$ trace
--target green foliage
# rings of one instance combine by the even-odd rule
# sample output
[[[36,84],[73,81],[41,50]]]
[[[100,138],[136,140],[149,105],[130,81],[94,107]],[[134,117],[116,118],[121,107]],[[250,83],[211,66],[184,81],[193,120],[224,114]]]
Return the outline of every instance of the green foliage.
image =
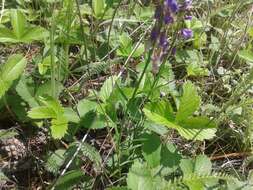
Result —
[[[56,100],[51,97],[47,96],[43,97],[40,97],[39,101],[41,102],[42,106],[32,108],[28,113],[28,116],[33,119],[52,119],[51,122],[51,128],[50,126],[52,137],[56,139],[61,139],[67,132],[68,125],[68,121],[65,114],[64,115],[64,110],[60,103]]]
[[[95,17],[99,18],[100,17],[103,15],[105,7],[105,1],[103,0],[92,0],[92,6]]]
[[[63,190],[72,189],[70,188],[79,182],[85,177],[84,173],[80,170],[72,170],[74,171],[70,171],[66,173],[57,180],[55,185],[55,189],[59,190]]]
[[[46,170],[54,174],[54,175],[58,175],[61,167],[64,163],[65,159],[65,155],[64,155],[66,151],[62,149],[59,149],[54,152],[50,152],[48,155],[45,166]]]
[[[0,26],[0,42],[17,43],[19,42],[24,43],[30,43],[30,42],[43,40],[44,38],[48,36],[47,32],[44,28],[37,26],[32,26],[28,24],[24,14],[19,10],[15,9],[13,10],[12,10],[10,14],[10,18],[12,29],[10,29],[4,26]]]
[[[192,83],[188,82],[183,85],[183,95],[180,100],[180,104],[177,113],[174,115],[172,108],[169,102],[165,101],[160,101],[152,103],[147,104],[144,109],[144,112],[148,119],[160,125],[164,125],[170,128],[176,129],[184,138],[189,139],[201,140],[214,138],[216,130],[216,125],[214,122],[203,116],[193,117],[193,113],[199,108],[200,104],[200,98],[195,87]]]
[[[14,80],[18,79],[19,77],[23,72],[27,63],[26,59],[21,55],[20,54],[17,54],[10,56],[5,64],[1,65],[0,70],[0,98],[2,97],[11,86]]]
[[[85,156],[86,157],[91,161],[93,162],[93,166],[95,170],[96,169],[97,173],[99,171],[101,171],[102,165],[102,159],[98,151],[93,147],[89,144],[87,143],[83,143],[81,147],[81,151],[80,152],[81,156]]]
[[[7,188],[1,180],[8,181],[6,186],[16,182],[18,190],[28,184],[36,185],[38,189],[58,189],[167,190],[252,189],[252,171],[249,171],[252,163],[253,134],[252,89],[253,82],[252,55],[253,28],[250,26],[252,18],[252,0],[238,1],[234,0],[220,1],[207,0],[195,2],[184,11],[183,0],[176,3],[180,4],[180,10],[172,14],[170,9],[163,10],[160,18],[154,19],[154,12],[159,13],[156,8],[165,8],[164,1],[141,0],[135,1],[111,0],[94,0],[88,1],[74,0],[22,0],[10,1],[4,0],[1,5],[0,38],[2,51],[0,57],[0,136],[1,152],[7,148],[2,141],[10,137],[17,137],[27,146],[29,151],[24,160],[29,160],[28,168],[22,170],[21,174],[32,171],[32,175],[27,180],[20,180],[19,172],[0,170],[0,187]],[[15,169],[19,170],[23,159],[15,160],[9,155],[16,153],[11,145],[11,152],[0,159],[0,165],[11,166],[16,164]],[[183,29],[192,30],[193,36],[189,38],[182,34]],[[164,21],[169,16],[173,16],[173,22],[167,25]],[[249,155],[240,166],[234,164],[244,159],[245,155]],[[150,33],[157,34],[157,39],[151,40]],[[11,55],[21,51],[25,56],[18,54]],[[8,180],[6,176],[11,176],[12,182]],[[41,128],[34,128],[30,125],[35,125]],[[45,131],[41,137],[41,130]]]

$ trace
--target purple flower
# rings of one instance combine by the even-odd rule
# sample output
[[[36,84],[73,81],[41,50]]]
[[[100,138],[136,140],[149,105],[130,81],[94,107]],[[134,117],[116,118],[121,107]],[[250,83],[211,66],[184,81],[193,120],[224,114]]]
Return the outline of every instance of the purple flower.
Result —
[[[185,18],[185,20],[192,20],[192,16],[190,15],[186,15]]]
[[[166,14],[164,17],[164,23],[166,24],[170,24],[174,22],[174,18],[169,14]]]
[[[192,0],[185,0],[184,4],[184,8],[187,9],[191,8],[192,4]]]
[[[158,18],[159,20],[162,15],[163,10],[161,6],[160,5],[156,7],[154,18],[158,20]]]
[[[174,57],[176,55],[176,51],[177,51],[176,47],[173,47],[171,53]]]
[[[168,46],[168,42],[167,37],[165,32],[161,33],[159,41],[159,45],[163,48],[164,51]]]
[[[182,29],[181,32],[181,36],[185,39],[189,39],[193,37],[193,31],[190,29],[184,28],[186,29]]]
[[[152,29],[151,34],[151,41],[155,42],[156,41],[158,37],[160,32],[158,28],[156,26]]]
[[[176,0],[166,0],[165,3],[165,4],[173,13],[177,12],[179,8]]]

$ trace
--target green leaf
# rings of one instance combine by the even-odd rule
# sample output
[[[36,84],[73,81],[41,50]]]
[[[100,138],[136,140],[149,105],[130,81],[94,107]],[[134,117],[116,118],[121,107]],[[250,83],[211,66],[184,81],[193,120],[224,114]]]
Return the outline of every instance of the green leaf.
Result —
[[[200,104],[200,98],[198,95],[196,87],[190,82],[186,82],[183,86],[183,95],[180,101],[180,105],[178,111],[176,115],[176,121],[179,122],[186,119],[186,118],[190,116],[199,108]]]
[[[18,94],[22,99],[28,103],[30,107],[38,107],[39,105],[35,99],[33,94],[31,93],[27,84],[27,81],[25,77],[21,77],[21,80],[20,78],[19,82],[16,87],[16,90]]]
[[[43,61],[39,63],[38,66],[39,73],[42,75],[46,74],[47,70],[50,68],[51,62],[51,58],[52,57],[48,56],[42,60]]]
[[[28,113],[28,116],[33,119],[43,119],[56,118],[57,116],[57,115],[54,110],[51,110],[53,109],[46,107],[48,106],[42,106],[40,107],[35,107],[31,109]]]
[[[183,175],[186,176],[192,176],[192,174],[195,174],[200,176],[203,175],[203,176],[206,175],[210,174],[212,170],[212,165],[210,159],[205,155],[200,155],[193,159],[183,159],[180,164],[181,170],[183,171]]]
[[[26,59],[21,55],[19,54],[15,54],[11,56],[10,56],[6,63],[5,64],[0,66],[0,99],[10,87],[13,81],[17,79],[23,72],[27,63]]]
[[[105,1],[103,0],[92,0],[92,6],[95,17],[98,18],[102,16],[104,12],[105,5]]]
[[[166,118],[162,116],[161,115],[151,111],[152,110],[150,110],[146,108],[143,109],[143,110],[148,119],[160,125],[164,125],[170,128],[177,129],[177,130],[180,129],[180,126],[176,124],[172,121],[170,121]]]
[[[184,177],[184,182],[191,190],[202,189],[204,188],[205,184],[211,183],[209,179],[208,181],[204,178],[197,178],[195,179],[191,177],[196,176],[203,176],[210,175],[212,171],[212,165],[210,160],[207,156],[203,155],[199,155],[194,159],[183,159],[180,164],[180,167],[183,173]],[[185,180],[188,178],[190,180]]]
[[[102,163],[102,159],[97,149],[89,144],[87,143],[83,143],[81,149],[80,148],[80,153],[82,157],[84,156],[88,158],[89,160],[93,162],[93,166],[96,171],[101,171]],[[76,144],[78,148],[80,142]]]
[[[168,101],[162,100],[158,101],[156,101],[149,103],[145,105],[145,108],[160,115],[161,116],[165,117],[166,118],[171,121],[175,120],[174,119],[174,116],[173,109],[171,105]]]
[[[159,176],[155,176],[153,175],[151,170],[145,165],[145,163],[143,164],[136,160],[130,169],[130,170],[127,176],[127,184],[129,189],[134,190],[152,190],[157,189],[158,186],[160,188],[158,189],[163,189],[165,190],[164,186],[164,182]]]
[[[88,99],[82,99],[84,100],[80,100],[77,105],[77,109],[80,116],[80,117],[84,117],[85,115],[86,114],[91,111],[95,111],[97,107],[97,103],[92,101],[86,100]]]
[[[47,171],[48,171],[54,174],[55,175],[59,174],[59,170],[60,168],[64,163],[65,159],[64,155],[66,151],[62,149],[59,149],[54,152],[50,152],[46,161],[45,167]]]
[[[148,106],[145,106],[143,110],[148,119],[160,125],[164,125],[170,128],[176,129],[179,133],[182,136],[187,139],[196,140],[212,139],[215,135],[216,129],[216,124],[212,121],[205,117],[189,117],[179,122],[174,121],[173,118],[167,117],[168,111],[165,109],[161,109],[161,105],[162,104],[159,103],[155,104],[148,104]],[[157,108],[154,107],[157,105]]]
[[[188,65],[187,68],[187,72],[188,76],[208,76],[209,72],[208,73],[208,69],[200,67],[200,66],[194,63],[192,63]]]
[[[0,139],[2,140],[14,137],[14,136],[19,135],[17,134],[19,133],[14,130],[10,129],[8,130],[0,129]]]
[[[27,28],[25,32],[20,40],[25,43],[29,43],[35,41],[41,41],[47,37],[49,35],[47,30],[41,27],[37,26],[35,27],[31,27]]]
[[[33,41],[37,41],[42,40],[49,35],[48,31],[45,29],[41,27],[37,26],[31,26],[28,24],[24,14],[19,10],[18,9],[14,9],[10,11],[10,17],[12,28],[12,30],[7,28],[4,26],[0,26],[0,42],[19,43],[17,42],[24,43],[30,43]]]
[[[106,101],[110,96],[112,93],[113,92],[117,77],[118,76],[112,76],[108,78],[104,83],[100,90],[99,96],[103,102],[107,102]]]
[[[53,98],[53,97],[45,95],[46,96],[41,96],[39,97],[39,101],[44,105],[55,112],[56,116],[53,116],[56,118],[58,116],[62,116],[64,114],[64,110],[59,101],[59,100]]]
[[[51,132],[53,138],[57,139],[61,139],[67,132],[68,127],[68,123],[67,119],[63,116],[61,117],[60,117],[56,119],[52,119]]]
[[[239,57],[249,62],[253,63],[253,52],[249,50],[243,50],[239,52],[238,55]]]
[[[64,115],[67,119],[69,122],[77,123],[81,120],[80,119],[78,115],[71,107],[66,107],[68,108],[64,108]]]
[[[57,190],[63,190],[68,189],[75,185],[76,184],[77,184],[85,177],[84,173],[80,170],[74,170],[70,171],[66,173],[57,180],[55,188]]]
[[[6,42],[10,42],[15,43],[19,41],[17,40],[15,35],[12,30],[8,29],[9,28],[3,27],[1,25],[0,30],[0,42],[4,43]]]
[[[16,9],[15,9],[11,11],[11,23],[13,28],[13,32],[16,36],[19,40],[25,32],[26,25],[27,25],[25,17],[23,14],[23,13]]]
[[[145,134],[142,136],[143,144],[142,149],[142,153],[149,166],[153,168],[159,165],[160,165],[161,155],[161,144],[159,136],[158,136],[155,134]]]
[[[173,172],[178,168],[182,155],[180,154],[172,143],[168,143],[164,145],[163,144],[161,151],[161,164],[166,171],[167,169],[167,172],[171,172],[169,173],[167,173],[167,175]],[[162,170],[161,172],[163,172]]]

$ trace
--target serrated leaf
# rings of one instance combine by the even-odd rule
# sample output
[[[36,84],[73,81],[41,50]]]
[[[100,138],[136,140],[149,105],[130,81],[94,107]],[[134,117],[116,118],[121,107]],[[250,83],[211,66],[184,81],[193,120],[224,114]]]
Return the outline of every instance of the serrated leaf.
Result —
[[[155,104],[152,105],[154,106],[145,106],[143,110],[148,119],[160,125],[164,125],[170,128],[176,129],[179,133],[182,136],[187,139],[195,140],[199,140],[210,139],[214,137],[216,132],[216,124],[212,121],[211,121],[206,117],[189,117],[179,122],[176,121],[169,117],[166,118],[166,114],[168,114],[169,113],[164,109],[160,109],[159,103]],[[157,109],[156,110],[155,105],[157,105]],[[166,113],[162,112],[166,111]]]
[[[199,189],[203,189],[205,185],[206,184],[210,182],[212,180],[208,180],[208,182],[205,178],[197,177],[194,180],[193,176],[201,176],[210,175],[212,171],[212,165],[210,160],[207,156],[203,155],[199,155],[194,159],[185,159],[181,160],[180,167],[183,172],[184,178],[185,179],[189,178],[189,180],[183,180],[186,182],[184,182],[190,189],[191,190]]]
[[[78,115],[71,107],[66,107],[68,108],[64,108],[64,115],[67,119],[69,122],[77,123],[81,120],[80,119]]]
[[[207,175],[211,173],[212,169],[212,165],[210,159],[205,155],[200,155],[193,159],[183,159],[180,164],[181,169],[183,172],[184,176],[191,176],[193,174],[199,175],[199,176],[203,175]]]
[[[113,91],[115,83],[116,83],[117,76],[112,76],[108,78],[104,83],[100,90],[99,96],[103,102],[107,102],[106,101],[110,96]]]
[[[136,160],[130,169],[130,170],[127,176],[127,184],[129,189],[134,190],[152,190],[157,189],[158,186],[160,189],[164,189],[163,186],[163,180],[158,176],[154,176],[153,177],[152,172],[145,164],[145,163],[143,164]]]
[[[27,82],[25,77],[21,77],[21,80],[20,78],[19,82],[16,87],[16,90],[18,94],[22,99],[28,103],[30,107],[38,107],[39,105],[32,94],[31,93],[27,85]]]
[[[0,99],[10,87],[13,81],[17,79],[22,73],[27,63],[26,59],[21,55],[19,54],[15,54],[11,56],[10,56],[6,63],[0,67]]]
[[[74,170],[70,171],[66,173],[57,180],[55,187],[56,190],[63,190],[68,189],[75,185],[76,184],[78,184],[81,180],[81,179],[85,177],[84,173],[80,170]]]
[[[63,116],[61,117],[56,118],[58,119],[52,119],[51,124],[51,129],[50,127],[51,131],[52,137],[56,139],[61,139],[67,132],[68,127],[68,123],[67,119]]]
[[[180,100],[180,105],[178,111],[176,115],[176,121],[179,122],[186,119],[186,118],[190,116],[199,108],[200,104],[200,98],[198,95],[196,87],[190,82],[186,82],[183,86],[183,95],[181,99]]]
[[[181,128],[180,127],[180,126],[176,124],[172,121],[170,121],[166,118],[162,116],[161,115],[151,111],[152,110],[150,110],[146,108],[143,109],[143,110],[148,119],[160,125],[164,125],[170,128],[177,129]]]
[[[39,99],[40,102],[44,105],[50,109],[54,111],[57,116],[55,117],[59,116],[62,116],[64,114],[64,110],[59,101],[60,100],[54,99],[54,98],[50,96],[44,95],[45,96],[40,96]]]
[[[80,100],[77,105],[77,109],[80,116],[80,117],[84,117],[85,115],[86,114],[91,111],[95,111],[97,107],[97,103],[92,101],[86,100],[88,99],[82,99],[84,100]]]
[[[53,109],[46,107],[48,106],[41,106],[39,107],[35,107],[31,109],[28,113],[28,116],[33,119],[43,119],[56,118],[57,116],[57,115],[54,110],[51,110]]]
[[[161,156],[161,144],[159,136],[158,136],[154,134],[144,134],[142,137],[142,142],[143,144],[142,149],[142,153],[149,166],[154,168],[160,164]]]
[[[55,175],[57,175],[59,172],[60,167],[63,165],[65,160],[64,155],[66,151],[62,149],[59,149],[54,152],[49,153],[48,157],[46,161],[45,167],[47,171],[51,172]]]
[[[87,143],[83,143],[81,148],[80,151],[81,156],[84,156],[87,157],[91,162],[92,160],[93,164],[94,168],[98,171],[100,171],[102,166],[102,159],[97,149],[89,144]],[[79,145],[78,143],[77,145]]]

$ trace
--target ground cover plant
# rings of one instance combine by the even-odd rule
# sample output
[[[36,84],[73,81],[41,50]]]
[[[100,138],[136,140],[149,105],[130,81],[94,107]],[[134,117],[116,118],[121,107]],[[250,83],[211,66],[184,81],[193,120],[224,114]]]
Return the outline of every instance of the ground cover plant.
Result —
[[[0,189],[41,189],[148,190],[253,190],[253,29],[253,0],[247,0],[79,0],[2,0],[0,14],[0,167]]]

